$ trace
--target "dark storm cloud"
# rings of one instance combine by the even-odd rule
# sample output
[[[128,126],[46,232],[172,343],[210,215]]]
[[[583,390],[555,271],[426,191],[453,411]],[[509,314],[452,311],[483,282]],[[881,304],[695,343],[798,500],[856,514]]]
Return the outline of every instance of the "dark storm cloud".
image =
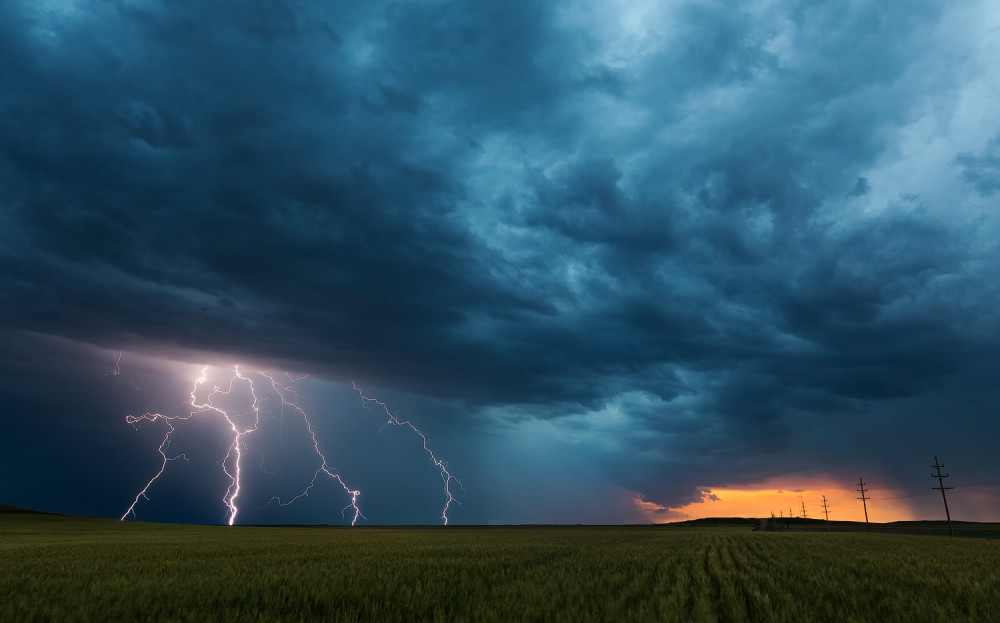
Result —
[[[5,327],[79,339],[110,348],[202,350],[404,389],[547,417],[603,408],[636,391],[652,401],[626,405],[637,426],[620,434],[641,453],[608,458],[610,471],[646,470],[622,479],[665,500],[699,493],[691,480],[666,491],[661,475],[684,460],[707,471],[707,452],[751,478],[768,469],[754,457],[786,447],[797,431],[830,414],[859,414],[876,402],[909,398],[978,366],[995,366],[996,291],[985,288],[998,258],[979,214],[921,203],[906,186],[886,189],[871,171],[900,148],[897,132],[954,95],[958,80],[926,45],[945,16],[938,2],[854,6],[685,4],[642,33],[618,32],[600,16],[556,2],[352,3],[337,7],[279,2],[69,3],[61,9],[11,1],[0,8],[0,189],[0,303]],[[997,193],[996,138],[983,149],[948,156],[983,199]]]
[[[956,161],[963,169],[962,177],[975,187],[982,196],[986,197],[991,196],[1000,191],[1000,133],[991,139],[981,154],[962,153],[957,156]]]
[[[525,306],[517,292],[503,293],[503,283],[479,287],[478,274],[490,274],[493,258],[481,256],[453,212],[461,191],[447,162],[422,162],[407,154],[414,138],[395,112],[413,112],[415,100],[368,77],[340,71],[349,56],[326,29],[265,29],[257,23],[199,14],[200,8],[181,5],[151,16],[138,10],[95,9],[55,22],[48,40],[11,18],[7,55],[23,61],[12,65],[13,95],[5,100],[5,178],[15,191],[7,203],[8,218],[15,226],[5,244],[6,299],[19,307],[17,324],[45,329],[51,325],[87,339],[132,333],[157,340],[269,355],[291,354],[315,360],[352,358],[384,341],[415,352],[461,315],[460,304]],[[236,347],[246,330],[259,331],[256,348]],[[373,117],[363,101],[368,93],[385,108]]]

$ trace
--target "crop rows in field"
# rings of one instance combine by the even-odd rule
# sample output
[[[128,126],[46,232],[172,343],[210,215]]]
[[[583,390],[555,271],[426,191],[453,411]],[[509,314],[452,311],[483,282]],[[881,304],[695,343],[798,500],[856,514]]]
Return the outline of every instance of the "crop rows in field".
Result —
[[[215,620],[466,621],[773,620],[998,620],[1000,541],[895,535],[753,533],[744,528],[594,527],[424,528],[277,528],[170,526],[49,517],[0,516],[0,620]]]

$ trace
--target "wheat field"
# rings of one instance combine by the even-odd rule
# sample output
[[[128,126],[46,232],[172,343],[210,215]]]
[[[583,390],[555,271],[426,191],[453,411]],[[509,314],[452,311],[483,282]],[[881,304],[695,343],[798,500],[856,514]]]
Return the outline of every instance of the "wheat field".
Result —
[[[9,513],[0,515],[0,620],[9,621],[560,621],[887,621],[1000,620],[1000,540],[876,534],[755,533],[745,526],[694,527],[571,527],[338,528],[181,526]]]

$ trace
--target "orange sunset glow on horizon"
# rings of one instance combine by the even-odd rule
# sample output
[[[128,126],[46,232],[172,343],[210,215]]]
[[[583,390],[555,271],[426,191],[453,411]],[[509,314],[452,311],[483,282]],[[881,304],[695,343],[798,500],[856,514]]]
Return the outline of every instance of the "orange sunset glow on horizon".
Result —
[[[823,519],[823,497],[826,496],[830,521],[865,521],[865,512],[856,483],[852,486],[840,481],[822,477],[808,478],[791,476],[776,477],[759,484],[732,486],[706,486],[702,488],[702,500],[677,507],[665,507],[645,499],[640,494],[634,498],[636,506],[653,523],[663,523],[710,517],[755,517],[786,516],[801,517],[804,503],[807,517],[815,519]],[[892,489],[880,489],[865,493],[872,498],[867,501],[868,519],[873,522],[904,521],[918,519],[906,499],[901,499]]]

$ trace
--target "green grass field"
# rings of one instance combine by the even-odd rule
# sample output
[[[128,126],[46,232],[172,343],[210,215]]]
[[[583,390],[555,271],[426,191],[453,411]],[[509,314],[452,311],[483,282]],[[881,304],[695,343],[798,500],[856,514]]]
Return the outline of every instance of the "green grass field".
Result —
[[[21,513],[0,513],[0,621],[247,621],[272,620],[401,621],[828,621],[1000,621],[1000,540],[846,533],[753,533],[746,525],[685,527],[304,528],[187,526],[132,523]]]

